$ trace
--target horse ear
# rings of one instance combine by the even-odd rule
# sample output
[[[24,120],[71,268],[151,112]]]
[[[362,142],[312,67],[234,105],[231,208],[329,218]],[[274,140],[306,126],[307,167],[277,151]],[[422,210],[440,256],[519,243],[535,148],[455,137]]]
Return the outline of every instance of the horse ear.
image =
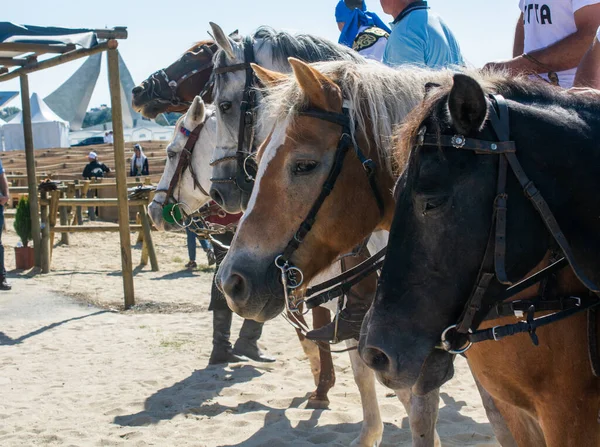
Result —
[[[335,111],[339,104],[335,104],[336,100],[341,103],[341,90],[332,80],[315,69],[306,63],[298,59],[290,57],[288,60],[292,68],[296,79],[300,87],[308,97],[310,103],[321,109],[328,111]]]
[[[234,59],[235,57],[233,49],[233,42],[224,32],[220,26],[212,22],[209,22],[213,32],[215,40],[215,42],[218,46],[218,47],[224,51],[230,59]]]
[[[274,87],[287,78],[286,74],[266,69],[254,63],[251,63],[251,66],[254,72],[262,84],[269,88]]]
[[[453,85],[448,100],[448,107],[451,119],[458,132],[467,135],[480,129],[484,123],[487,115],[487,104],[483,90],[477,81],[467,75],[461,74],[455,74],[453,78]]]
[[[205,105],[203,101],[200,96],[196,96],[193,101],[186,115],[186,126],[190,130],[194,130],[189,127],[194,127],[203,121],[205,116]]]
[[[431,82],[427,82],[425,85],[425,98],[427,98],[431,92],[440,87],[441,87],[441,85],[437,83]]]

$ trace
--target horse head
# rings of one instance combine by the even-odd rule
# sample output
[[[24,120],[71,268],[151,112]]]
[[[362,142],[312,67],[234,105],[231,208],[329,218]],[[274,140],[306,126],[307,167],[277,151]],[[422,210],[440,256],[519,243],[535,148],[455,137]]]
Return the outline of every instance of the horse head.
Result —
[[[597,122],[597,104],[555,91],[549,87],[519,79],[493,78],[488,90],[505,95],[509,99],[491,98],[477,80],[458,73],[451,87],[438,89],[409,117],[400,132],[400,153],[411,153],[406,170],[396,186],[397,204],[384,266],[375,301],[364,321],[360,347],[361,358],[377,372],[381,381],[391,387],[415,387],[416,392],[427,391],[429,385],[439,386],[452,375],[450,355],[438,348],[443,332],[453,331],[457,341],[466,339],[465,330],[475,330],[492,307],[503,298],[507,279],[518,280],[540,263],[549,247],[550,236],[541,217],[524,194],[521,182],[509,171],[506,182],[501,181],[501,156],[513,167],[516,160],[544,197],[579,259],[588,261],[586,274],[597,277],[597,253],[591,256],[599,242],[594,232],[585,231],[590,210],[600,208],[598,197],[582,201],[585,205],[575,204],[571,198],[585,195],[589,171],[596,169],[598,132],[592,121]],[[505,237],[498,237],[498,214],[504,200],[508,202]],[[460,333],[451,328],[471,314],[473,302],[481,309]],[[473,300],[487,270],[493,275],[480,300]],[[508,125],[496,125],[502,116]],[[428,363],[428,375],[421,374]],[[567,147],[577,148],[576,152],[568,151]],[[506,249],[497,251],[498,243]],[[488,241],[495,244],[490,251]]]
[[[212,86],[208,83],[213,69],[212,58],[217,47],[212,40],[200,41],[189,49],[178,59],[166,68],[155,72],[132,90],[132,105],[135,110],[148,118],[156,118],[159,114],[169,112],[176,112],[185,113],[196,95],[201,95],[206,102],[212,102]]]
[[[391,188],[391,179],[373,141],[369,141],[368,132],[346,130],[338,123],[320,119],[320,115],[344,116],[342,91],[334,79],[302,61],[290,58],[293,76],[270,71],[255,65],[253,69],[263,85],[268,86],[265,98],[267,108],[279,103],[290,105],[277,111],[271,110],[277,117],[274,129],[257,152],[258,170],[254,189],[228,255],[220,267],[217,279],[226,295],[230,307],[245,318],[265,320],[275,317],[285,306],[285,294],[275,261],[286,249],[290,241],[299,240],[299,229],[307,218],[311,221],[311,227],[287,262],[303,272],[305,285],[338,257],[363,241],[384,219],[368,180],[362,161],[357,157],[352,139],[381,167],[376,174],[382,192]],[[324,186],[332,171],[341,169],[334,185]],[[383,193],[390,214],[393,208],[391,195]],[[321,201],[317,214],[309,218],[316,201]],[[324,200],[319,200],[324,189],[332,189]],[[347,153],[344,162],[340,157],[340,151]]]
[[[210,187],[210,177],[211,169],[209,160],[216,141],[216,123],[213,109],[205,105],[198,95],[193,101],[187,113],[178,121],[173,138],[167,147],[167,160],[163,174],[159,182],[154,200],[149,207],[149,213],[157,228],[167,230],[181,230],[183,222],[176,219],[172,225],[164,220],[165,206],[171,204],[176,204],[177,212],[183,216],[193,213],[210,200],[207,191]],[[199,133],[197,140],[192,148],[188,148],[188,140],[196,128]]]

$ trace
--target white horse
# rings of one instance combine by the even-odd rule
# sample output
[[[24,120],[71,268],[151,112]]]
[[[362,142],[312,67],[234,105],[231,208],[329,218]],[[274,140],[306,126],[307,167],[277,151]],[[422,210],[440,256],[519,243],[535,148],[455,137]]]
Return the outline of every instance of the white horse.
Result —
[[[216,42],[220,49],[214,59],[217,76],[214,100],[218,108],[217,123],[218,146],[214,155],[215,159],[232,159],[238,150],[240,106],[248,75],[242,70],[228,71],[228,67],[239,67],[248,62],[246,48],[248,40],[235,40],[226,36],[219,26],[211,23]],[[315,51],[313,47],[320,38],[304,36],[300,40],[284,33],[278,33],[262,28],[249,41],[253,43],[254,59],[261,67],[282,72],[291,72],[288,56],[295,56],[307,61],[306,54]],[[396,390],[397,395],[407,411],[413,436],[413,446],[431,447],[440,445],[439,437],[435,429],[439,403],[439,388],[422,397],[409,390]],[[354,445],[369,446],[380,443],[382,433],[382,424],[375,392],[373,372],[367,368],[357,356],[351,354],[354,371],[361,393],[364,415],[363,430]],[[419,85],[410,91],[411,98],[393,111],[387,111],[393,115],[383,120],[386,111],[381,110],[381,121],[374,123],[376,127],[374,131],[379,139],[386,140],[385,134],[392,135],[392,129],[423,96],[424,85]],[[250,195],[236,188],[232,181],[227,184],[214,184],[210,194],[221,203],[231,209],[251,207],[256,191]],[[256,147],[262,145],[275,126],[276,117],[262,109],[259,92],[255,112],[257,116],[253,132]],[[511,445],[511,438],[491,399],[484,390],[480,388],[485,406],[498,438],[505,440],[504,445]],[[324,41],[320,53],[313,60],[347,59],[359,64],[366,62],[359,57],[347,54]],[[225,163],[215,166],[213,176],[217,178],[234,177],[240,166],[234,160],[225,167]],[[375,249],[385,247],[386,241],[380,238]],[[385,106],[385,102],[373,106],[379,110]],[[401,95],[411,89],[405,88],[397,93]],[[277,130],[270,137],[276,139]]]

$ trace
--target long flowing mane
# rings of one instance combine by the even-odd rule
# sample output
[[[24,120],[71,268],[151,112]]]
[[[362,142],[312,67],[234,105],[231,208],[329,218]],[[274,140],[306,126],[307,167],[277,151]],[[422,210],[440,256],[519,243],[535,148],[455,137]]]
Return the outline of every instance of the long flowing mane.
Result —
[[[452,73],[448,71],[433,71],[412,67],[393,69],[377,63],[357,64],[346,61],[313,63],[316,69],[331,79],[341,88],[343,97],[349,107],[350,119],[353,124],[353,138],[356,131],[369,132],[372,136],[381,160],[385,161],[388,170],[392,171],[392,159],[393,135],[395,127],[424,98],[426,82],[450,85],[452,81]],[[290,114],[294,115],[308,105],[308,99],[297,83],[294,77],[290,76],[287,80],[265,91],[263,105],[266,114],[276,119],[284,119]]]
[[[255,53],[268,50],[272,56],[274,66],[285,71],[289,71],[288,57],[294,57],[307,62],[342,60],[352,61],[356,63],[366,63],[365,59],[356,52],[349,48],[320,37],[307,34],[292,34],[274,29],[267,26],[260,26],[251,36],[255,43]],[[224,51],[218,50],[214,57],[214,68],[222,67],[228,64],[227,57]],[[237,44],[234,48],[236,59],[244,60],[243,46]],[[217,76],[215,86],[218,92],[223,81],[223,76]],[[232,39],[240,43],[244,37],[237,36]]]
[[[593,95],[574,94],[543,82],[533,81],[524,76],[513,77],[501,72],[467,72],[478,81],[486,94],[499,94],[510,100],[543,108],[547,110],[559,108],[577,113],[588,111],[596,114],[600,112],[600,97]],[[445,110],[445,104],[451,88],[451,83],[437,89],[409,113],[402,125],[398,127],[394,139],[397,142],[394,157],[397,164],[404,166],[410,156],[412,150],[415,146],[419,131],[423,123],[428,117],[433,118],[435,114],[439,118],[445,114],[440,113],[440,109]],[[432,119],[432,127],[426,130],[431,133],[440,133],[440,120]]]

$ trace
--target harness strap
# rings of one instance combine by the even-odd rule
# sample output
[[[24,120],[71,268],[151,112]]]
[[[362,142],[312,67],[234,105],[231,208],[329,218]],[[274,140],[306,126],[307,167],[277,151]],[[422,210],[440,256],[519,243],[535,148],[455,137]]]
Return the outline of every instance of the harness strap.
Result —
[[[504,337],[526,332],[530,335],[535,345],[538,345],[536,332],[537,328],[545,326],[567,318],[571,316],[599,305],[600,301],[597,296],[589,296],[591,297],[573,298],[578,300],[580,304],[564,310],[545,316],[534,319],[534,314],[537,310],[532,304],[527,311],[527,320],[516,323],[503,326],[497,326],[493,328],[477,331],[467,335],[470,342],[474,343],[489,340],[493,340],[497,341]]]
[[[594,293],[599,294],[600,290],[584,273],[575,259],[571,248],[564,234],[546,202],[537,188],[525,173],[515,154],[507,154],[506,157],[517,179],[523,188],[525,194],[530,200],[542,218],[547,228],[560,247],[562,251],[572,268],[575,274],[585,287]]]
[[[194,186],[199,188],[205,196],[210,196],[202,187],[196,177],[191,166],[191,159],[194,148],[201,131],[204,126],[204,122],[202,122],[191,132],[182,151],[181,151],[179,160],[174,174],[170,182],[167,192],[167,201],[172,195],[174,190],[178,184],[181,176],[184,170],[189,167],[194,181]]]
[[[554,311],[563,311],[568,309],[579,308],[581,304],[581,298],[570,296],[552,300],[539,299],[531,300],[518,300],[505,303],[498,303],[490,310],[486,316],[484,321],[493,320],[503,317],[511,316],[522,317],[533,305],[535,312]]]

